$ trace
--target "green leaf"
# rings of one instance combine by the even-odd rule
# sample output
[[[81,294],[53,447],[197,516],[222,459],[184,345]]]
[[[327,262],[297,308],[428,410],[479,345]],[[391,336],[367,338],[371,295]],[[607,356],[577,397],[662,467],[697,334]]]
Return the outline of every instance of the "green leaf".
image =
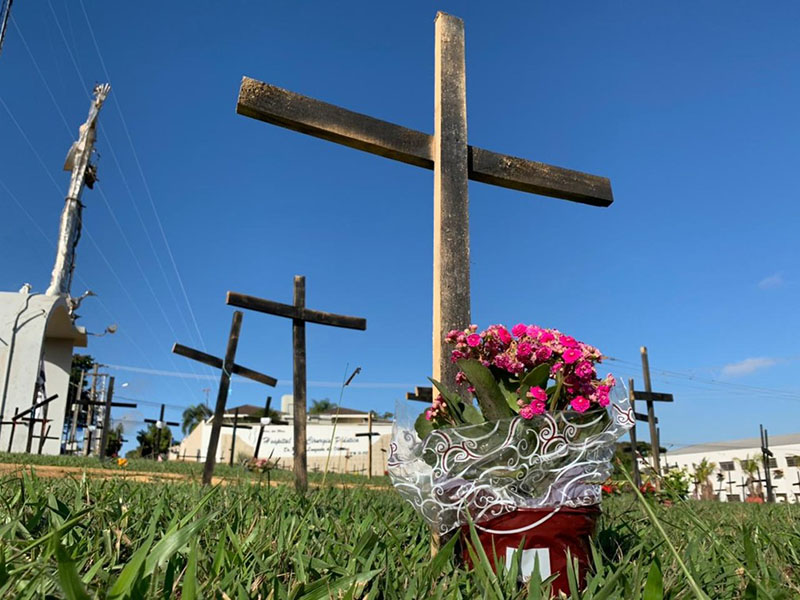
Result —
[[[519,406],[517,402],[519,398],[517,391],[519,388],[519,382],[512,380],[510,376],[500,374],[497,369],[489,368],[490,371],[497,382],[498,386],[508,405],[515,413],[519,411]]]
[[[197,575],[198,553],[198,547],[195,541],[189,555],[186,568],[183,578],[183,582],[181,590],[181,600],[195,600],[197,597]]]
[[[663,586],[663,579],[661,570],[657,560],[654,560],[651,564],[649,571],[642,598],[645,600],[663,600],[664,589]]]
[[[497,382],[489,369],[476,359],[461,359],[456,363],[474,388],[483,417],[490,422],[514,416],[515,412],[508,404]]]
[[[89,600],[89,596],[86,592],[78,575],[75,563],[61,544],[58,536],[53,536],[53,542],[57,563],[58,577],[61,588],[67,600]]]
[[[530,387],[540,387],[545,390],[549,378],[550,370],[550,366],[546,363],[538,366],[529,372],[520,382],[520,393],[523,397]]]
[[[432,432],[434,428],[430,421],[425,418],[425,414],[423,411],[417,418],[415,422],[414,427],[420,439],[423,440]]]
[[[480,412],[471,404],[465,404],[463,411],[463,416],[465,421],[470,424],[481,424],[485,422],[485,421]]]

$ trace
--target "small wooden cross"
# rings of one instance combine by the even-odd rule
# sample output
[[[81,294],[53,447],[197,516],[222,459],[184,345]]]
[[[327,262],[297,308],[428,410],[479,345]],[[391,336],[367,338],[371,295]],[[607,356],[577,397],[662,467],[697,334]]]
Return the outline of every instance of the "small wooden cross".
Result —
[[[290,305],[232,292],[227,293],[227,304],[238,307],[292,319],[293,343],[293,394],[294,466],[295,487],[298,491],[305,492],[308,486],[307,476],[306,431],[307,420],[306,411],[306,352],[305,329],[306,322],[359,330],[366,330],[366,319],[312,310],[305,307],[305,276],[294,276],[294,303]]]
[[[224,360],[197,350],[175,343],[172,352],[200,362],[221,370],[220,384],[216,402],[203,473],[202,481],[204,485],[210,485],[212,479],[217,457],[217,451],[224,412],[227,401],[231,375],[236,374],[260,383],[273,387],[277,384],[277,379],[234,363],[243,316],[242,311],[234,311]]]
[[[156,433],[153,456],[154,460],[157,460],[160,453],[161,430],[166,426],[176,427],[180,425],[179,423],[170,421],[164,421],[165,404],[161,403],[160,410],[159,419],[144,419],[144,422],[155,425],[156,429]]]
[[[730,472],[728,472],[729,477],[727,482],[728,486],[728,493],[732,495],[733,484],[734,486],[735,482],[732,478]]]
[[[367,437],[368,447],[368,479],[372,479],[372,453],[373,455],[372,446],[373,446],[372,437],[376,436],[380,437],[380,434],[372,431],[373,419],[371,410],[368,414],[368,432],[354,434],[357,437]]]
[[[433,399],[433,391],[431,387],[424,387],[416,386],[414,392],[410,392],[406,393],[406,399],[411,400],[423,402],[432,403]]]
[[[54,400],[58,398],[58,393],[52,396],[32,405],[32,406],[25,410],[16,414],[15,413],[14,421],[18,420],[26,415],[30,415],[27,419],[28,430],[27,434],[26,453],[30,453],[32,446],[34,423],[41,422],[43,430],[48,419],[44,418],[35,418],[34,415],[36,410],[47,405]],[[46,435],[43,431],[41,435]]]
[[[457,17],[439,12],[435,20],[435,99],[433,136],[348,110],[245,77],[239,92],[237,112],[242,115],[395,160],[434,171],[433,294],[433,377],[440,381],[453,381],[458,368],[450,362],[444,339],[449,330],[465,328],[470,322],[470,272],[468,179],[493,185],[600,207],[609,206],[613,201],[610,181],[606,178],[493,152],[469,145],[467,139],[466,84],[464,22]]]
[[[650,391],[648,378],[645,382],[647,390],[643,391],[633,391],[631,405],[633,407],[633,400],[642,400],[646,402],[647,410],[647,414],[645,419],[640,419],[640,414],[636,414],[636,419],[648,422],[649,426],[651,441],[651,452],[653,463],[653,467],[659,476],[661,472],[660,465],[660,437],[659,432],[656,427],[658,420],[655,416],[654,402],[674,402],[673,395],[668,393],[660,393]],[[649,378],[649,365],[646,372]],[[633,390],[632,379],[630,389]]]

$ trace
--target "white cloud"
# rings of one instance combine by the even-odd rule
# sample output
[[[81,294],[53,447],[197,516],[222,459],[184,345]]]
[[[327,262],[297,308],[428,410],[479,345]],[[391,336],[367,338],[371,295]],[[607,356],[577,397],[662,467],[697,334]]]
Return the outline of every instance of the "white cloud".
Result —
[[[738,377],[752,374],[759,370],[773,366],[778,362],[776,359],[765,357],[757,357],[753,358],[748,358],[741,361],[725,365],[722,369],[721,374],[727,377]]]
[[[782,286],[785,282],[781,273],[776,273],[764,278],[758,283],[758,287],[762,289],[771,289],[776,288]]]

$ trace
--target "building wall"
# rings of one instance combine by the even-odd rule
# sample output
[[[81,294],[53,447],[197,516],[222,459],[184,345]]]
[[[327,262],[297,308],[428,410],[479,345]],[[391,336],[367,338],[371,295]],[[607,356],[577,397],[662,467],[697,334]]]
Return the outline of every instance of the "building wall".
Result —
[[[752,448],[717,450],[687,454],[673,452],[668,455],[667,464],[671,466],[686,467],[690,474],[694,474],[694,466],[700,463],[704,458],[717,465],[710,479],[716,492],[721,488],[716,478],[719,473],[723,474],[722,491],[719,499],[723,501],[742,501],[746,494],[746,488],[738,487],[745,482],[747,477],[736,459],[756,458],[760,460],[761,452],[759,447]],[[772,479],[776,501],[794,503],[800,502],[800,468],[787,466],[787,457],[796,456],[800,462],[800,443],[780,446],[770,446],[777,464],[775,468],[771,469]],[[776,470],[783,471],[783,477],[775,479]],[[723,466],[733,467],[732,471],[721,468],[722,463],[729,463]],[[766,485],[762,483],[762,492],[766,497]],[[764,469],[761,465],[762,479],[764,476]],[[690,485],[690,490],[694,490],[694,485]]]
[[[366,436],[357,438],[354,434],[366,432],[364,424],[337,425],[332,448],[331,444],[332,424],[309,424],[307,428],[307,458],[309,471],[323,471],[327,462],[329,472],[367,473],[369,464],[369,448]],[[291,469],[293,462],[293,427],[289,425],[265,425],[259,453],[259,458],[270,458],[284,468]],[[177,452],[170,454],[170,459],[191,461],[204,460],[211,429],[209,424],[205,423],[200,425],[175,448]],[[373,423],[373,432],[381,435],[373,437],[372,450],[372,474],[381,474],[385,471],[392,428],[391,423]],[[253,456],[259,430],[258,424],[251,429],[237,428],[237,438],[235,446],[235,460],[240,457]],[[217,462],[229,462],[233,428],[229,425],[223,425],[217,455]]]

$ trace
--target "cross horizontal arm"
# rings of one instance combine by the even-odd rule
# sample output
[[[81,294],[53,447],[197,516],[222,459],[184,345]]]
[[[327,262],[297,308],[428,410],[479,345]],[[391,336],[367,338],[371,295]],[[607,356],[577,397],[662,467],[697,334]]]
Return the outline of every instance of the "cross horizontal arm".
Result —
[[[173,345],[172,352],[186,357],[222,370],[223,361],[216,357],[192,348],[177,343]],[[275,388],[277,383],[277,379],[234,363],[231,370],[232,373]]]
[[[433,169],[433,136],[352,111],[246,77],[243,77],[236,110],[239,114],[412,165]],[[469,146],[468,153],[470,179],[498,186],[602,207],[609,206],[614,200],[609,178],[584,173]]]
[[[357,433],[356,432],[355,437],[365,437],[370,436],[368,437],[380,436],[381,434],[377,432],[373,432],[371,433]]]
[[[58,398],[58,393],[52,396],[43,400],[42,401],[19,413],[14,416],[14,420],[17,420],[27,414],[41,407]]]
[[[168,426],[172,426],[176,427],[180,425],[180,423],[169,421],[163,421],[164,424]],[[144,419],[144,422],[154,424],[159,422],[159,420],[155,419]]]
[[[280,303],[265,299],[232,292],[227,292],[226,303],[229,305],[288,318],[301,320],[307,322],[352,329],[366,330],[366,319],[357,317],[328,313]]]
[[[650,394],[652,401],[661,402],[673,402],[674,400],[673,394],[667,393],[663,393],[651,392]],[[648,394],[644,391],[634,391],[634,399],[643,401],[648,399]]]
[[[640,421],[645,422],[649,421],[649,418],[647,414],[641,413],[634,413],[636,421]],[[659,421],[657,417],[654,417],[654,423],[658,423]]]
[[[110,405],[111,407],[120,408],[137,408],[137,403],[119,402],[111,402]],[[102,401],[86,401],[82,402],[77,402],[73,405],[84,406],[90,405],[95,406],[106,406],[106,402]]]

